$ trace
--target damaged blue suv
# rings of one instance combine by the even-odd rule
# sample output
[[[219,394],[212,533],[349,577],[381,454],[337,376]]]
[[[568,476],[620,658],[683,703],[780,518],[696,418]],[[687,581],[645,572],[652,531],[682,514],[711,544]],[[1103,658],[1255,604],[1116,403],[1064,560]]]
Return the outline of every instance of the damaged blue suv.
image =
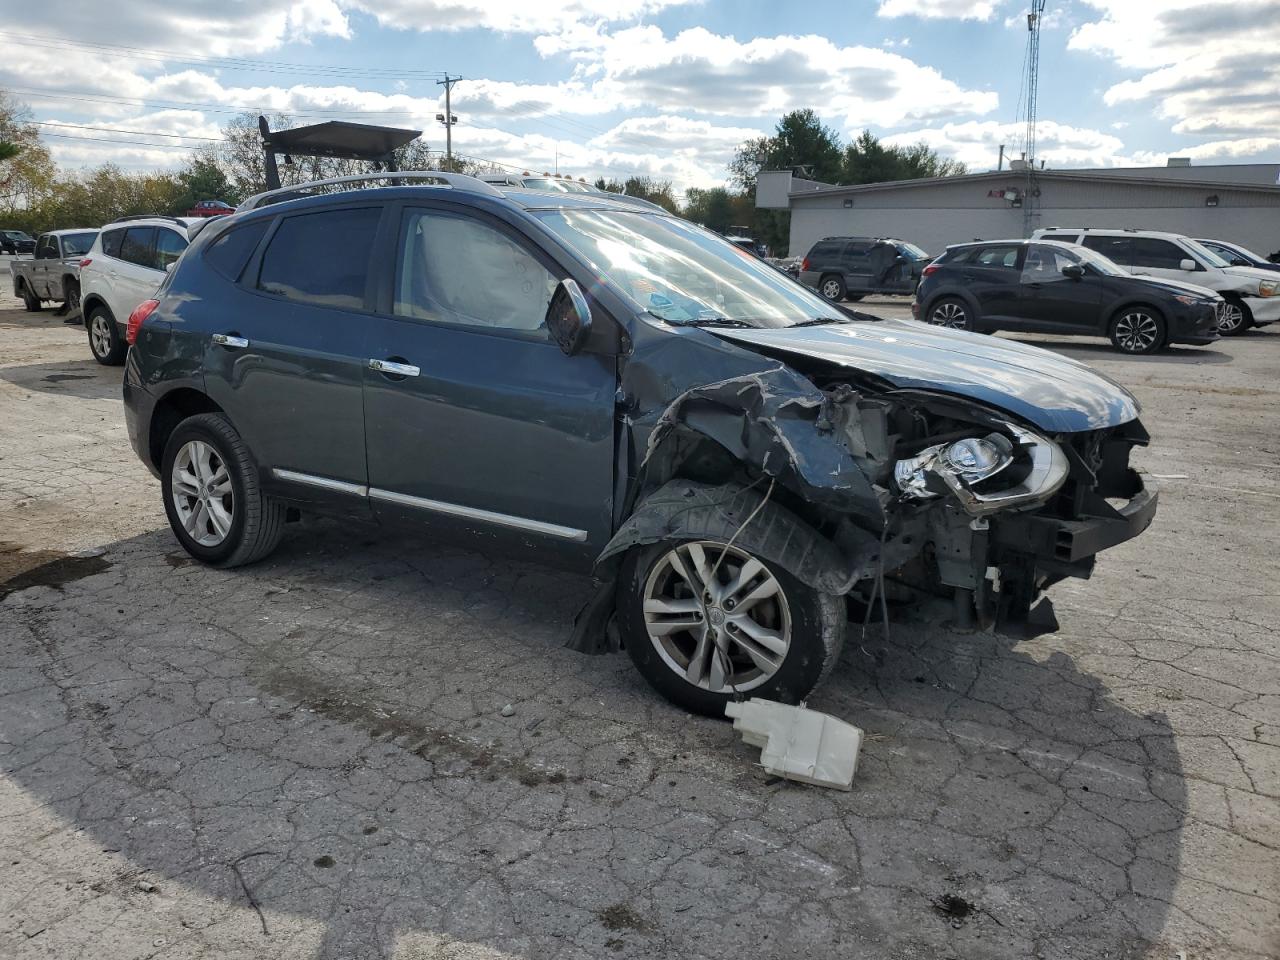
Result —
[[[156,294],[130,317],[124,393],[131,444],[158,478],[172,531],[188,553],[211,566],[232,567],[264,558],[300,511],[335,513],[481,542],[487,551],[538,557],[594,572],[597,588],[568,642],[597,653],[621,644],[653,687],[686,709],[722,715],[726,700],[746,694],[797,703],[830,671],[841,649],[851,592],[869,593],[887,578],[953,599],[961,624],[1024,628],[1042,592],[1064,577],[1089,577],[1098,552],[1140,534],[1154,516],[1157,494],[1129,464],[1131,449],[1148,441],[1131,394],[1080,363],[1014,342],[843,310],[721,238],[676,217],[596,196],[499,188],[462,175],[397,173],[319,182],[260,195],[200,233]]]

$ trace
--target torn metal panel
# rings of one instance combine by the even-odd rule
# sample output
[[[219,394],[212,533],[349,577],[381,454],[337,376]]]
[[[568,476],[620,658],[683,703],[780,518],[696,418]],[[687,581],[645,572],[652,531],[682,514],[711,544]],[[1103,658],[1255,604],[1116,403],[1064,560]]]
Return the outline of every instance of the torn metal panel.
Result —
[[[805,377],[780,364],[771,369],[727,379],[686,391],[667,407],[649,438],[642,473],[647,486],[662,482],[676,474],[682,449],[678,439],[683,432],[713,440],[741,463],[775,479],[809,503],[866,518],[876,528],[884,522],[881,499],[861,465],[879,456],[887,458],[887,442],[881,437],[868,436],[858,410],[859,396],[849,388],[839,393],[822,391]]]

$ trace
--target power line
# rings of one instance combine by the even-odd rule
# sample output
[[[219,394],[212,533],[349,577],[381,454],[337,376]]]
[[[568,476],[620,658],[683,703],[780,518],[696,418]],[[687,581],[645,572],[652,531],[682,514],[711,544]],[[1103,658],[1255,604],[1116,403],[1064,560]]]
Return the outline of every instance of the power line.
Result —
[[[214,142],[226,142],[226,138],[218,138],[193,135],[184,135],[106,127],[66,122],[33,120],[25,121],[36,125],[62,128],[79,129],[154,137],[161,137],[173,139],[193,139]]]

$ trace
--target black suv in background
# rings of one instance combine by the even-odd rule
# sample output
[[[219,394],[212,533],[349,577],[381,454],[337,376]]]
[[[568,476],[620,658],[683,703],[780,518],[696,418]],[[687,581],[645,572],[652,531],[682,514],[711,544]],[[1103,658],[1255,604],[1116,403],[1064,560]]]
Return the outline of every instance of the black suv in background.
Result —
[[[13,255],[34,253],[35,241],[29,234],[19,230],[0,229],[0,254],[9,254]]]
[[[1053,241],[1003,240],[954,245],[925,269],[911,309],[915,318],[939,326],[990,333],[1000,329],[1051,333],[1108,336],[1119,351],[1136,354],[1154,353],[1171,343],[1204,344],[1217,340],[1217,323],[1225,301],[1214,291],[1181,281],[1134,276],[1100,254],[1086,248]]]
[[[799,278],[802,283],[817,290],[829,301],[860,300],[867,294],[909,294],[915,289],[924,268],[930,261],[930,256],[913,244],[897,239],[855,237],[827,237],[813,245],[801,264]]]

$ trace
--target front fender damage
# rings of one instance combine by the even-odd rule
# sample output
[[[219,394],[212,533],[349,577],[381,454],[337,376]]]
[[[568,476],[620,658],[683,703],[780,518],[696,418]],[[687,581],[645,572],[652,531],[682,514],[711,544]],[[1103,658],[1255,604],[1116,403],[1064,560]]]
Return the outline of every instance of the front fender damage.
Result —
[[[568,646],[583,652],[607,652],[618,647],[605,628],[614,611],[617,572],[622,555],[631,548],[668,540],[704,538],[726,542],[737,533],[737,544],[822,592],[841,595],[874,572],[879,564],[889,495],[870,478],[887,475],[892,466],[892,446],[887,435],[888,403],[863,397],[844,385],[825,391],[782,364],[686,391],[667,406],[651,431],[623,524],[596,560],[597,592],[578,616]],[[681,475],[710,442],[739,467],[740,475],[731,481],[703,482]],[[768,479],[827,524],[825,534],[773,497],[773,520],[743,525],[764,498]],[[886,556],[906,560],[913,537],[897,536],[883,545]]]

